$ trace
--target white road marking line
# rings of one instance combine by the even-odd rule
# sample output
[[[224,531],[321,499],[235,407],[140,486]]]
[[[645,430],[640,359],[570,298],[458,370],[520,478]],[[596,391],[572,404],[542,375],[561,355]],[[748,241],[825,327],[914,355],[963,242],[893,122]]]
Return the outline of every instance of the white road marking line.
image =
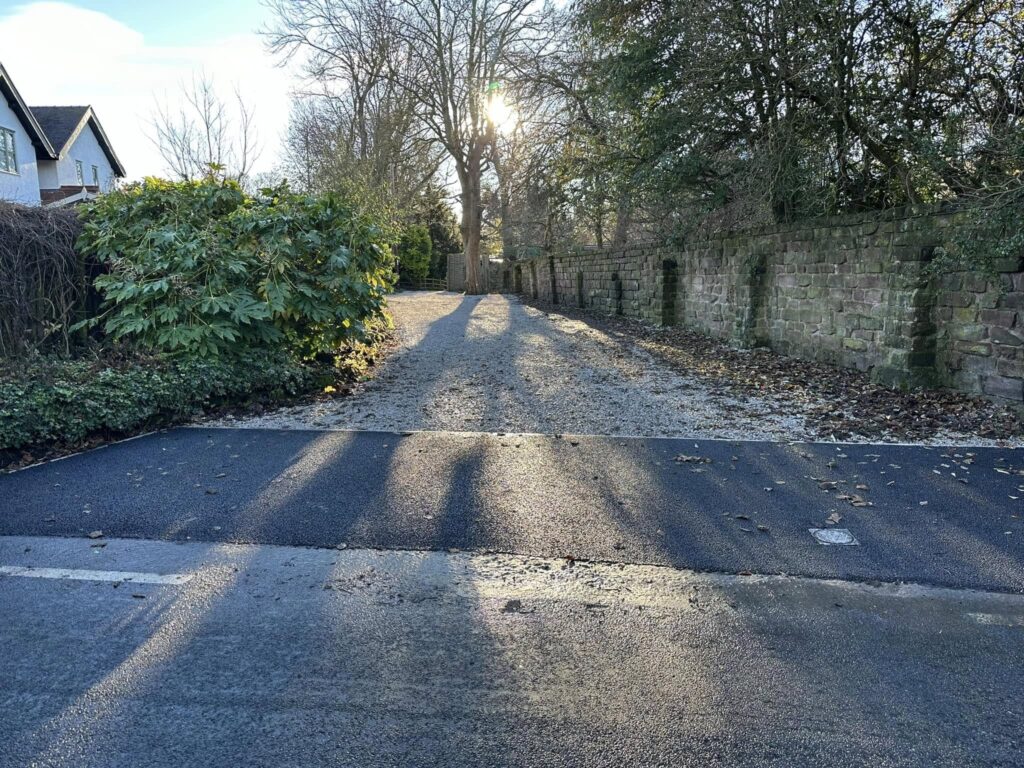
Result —
[[[1012,627],[1024,627],[1024,616],[1016,615],[1005,615],[986,613],[969,612],[966,615],[979,624]]]
[[[192,578],[192,574],[164,574],[137,572],[109,571],[22,566],[0,566],[0,575],[63,580],[72,580],[110,582],[119,582],[143,584],[180,585],[186,583]]]

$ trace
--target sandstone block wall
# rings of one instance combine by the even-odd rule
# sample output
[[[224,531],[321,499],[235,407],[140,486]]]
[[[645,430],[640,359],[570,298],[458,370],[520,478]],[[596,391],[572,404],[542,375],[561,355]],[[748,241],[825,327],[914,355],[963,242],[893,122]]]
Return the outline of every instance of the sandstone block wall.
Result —
[[[493,284],[509,292],[661,324],[682,324],[743,345],[765,345],[786,354],[869,371],[879,381],[903,385],[941,385],[1024,403],[1024,273],[1019,260],[999,265],[999,273],[963,272],[934,275],[928,264],[948,244],[962,214],[951,208],[936,206],[836,218],[801,224],[729,233],[711,240],[671,245],[635,245],[620,249],[583,249],[504,264]]]

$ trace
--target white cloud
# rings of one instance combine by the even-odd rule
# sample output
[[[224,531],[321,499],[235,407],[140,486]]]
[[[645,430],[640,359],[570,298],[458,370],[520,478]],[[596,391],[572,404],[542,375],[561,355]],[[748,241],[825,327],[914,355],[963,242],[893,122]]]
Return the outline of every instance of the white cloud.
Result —
[[[158,102],[173,107],[181,100],[180,86],[204,71],[227,96],[235,86],[253,109],[263,152],[256,171],[269,169],[276,163],[281,137],[286,129],[289,106],[290,74],[277,67],[257,33],[241,33],[197,46],[157,46],[148,44],[142,34],[105,14],[60,2],[38,2],[21,6],[0,19],[0,40],[4,40],[0,58],[28,104],[92,104],[131,178],[164,174],[164,165],[156,149],[149,140],[151,119]]]

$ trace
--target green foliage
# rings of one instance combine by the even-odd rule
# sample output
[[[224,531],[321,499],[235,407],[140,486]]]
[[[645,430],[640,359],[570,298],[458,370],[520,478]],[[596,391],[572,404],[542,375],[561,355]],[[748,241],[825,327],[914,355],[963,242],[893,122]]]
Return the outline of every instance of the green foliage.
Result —
[[[594,167],[575,171],[581,179],[606,173],[608,182],[595,185],[598,195],[625,189],[651,216],[662,200],[697,213],[728,210],[740,213],[737,224],[751,218],[785,220],[963,197],[1004,183],[1022,168],[1007,147],[1024,134],[1021,109],[1024,25],[1019,3],[992,0],[958,3],[911,0],[837,3],[704,0],[582,0],[576,4],[580,40],[589,59],[582,80],[588,115],[596,115],[594,137],[600,151],[582,155]]]
[[[1024,231],[1020,224],[1024,217],[1024,190],[1018,189],[1014,194],[1008,193],[995,200],[979,202],[964,210],[963,219],[956,228],[951,242],[946,247],[939,250],[930,266],[930,270],[934,275],[968,269],[985,274],[995,282],[1001,272],[1017,271],[1024,260]]]
[[[458,219],[448,202],[442,189],[431,184],[413,204],[412,219],[417,224],[425,225],[429,231],[432,252],[429,273],[431,278],[444,278],[447,273],[447,258],[449,254],[462,252],[463,244]]]
[[[1024,228],[1021,224],[1024,219],[1024,130],[1015,131],[1007,129],[997,136],[989,137],[984,158],[989,167],[984,169],[983,177],[988,182],[982,189],[963,195],[962,199],[970,203],[965,212],[965,223],[957,228],[952,247],[938,260],[940,268],[955,269],[966,264],[983,270],[994,276],[1000,272],[1016,270],[1024,258]],[[992,181],[1005,179],[1001,184]]]
[[[17,369],[0,371],[0,451],[52,444],[74,444],[94,435],[119,436],[180,422],[222,405],[240,405],[254,402],[271,403],[324,388],[335,379],[332,367],[297,363],[286,354],[261,351],[220,358],[155,357],[114,360],[39,358],[19,365]]]
[[[417,281],[427,277],[430,270],[431,262],[432,244],[429,230],[425,225],[413,224],[407,226],[402,235],[398,248],[399,273],[402,278]]]
[[[97,319],[113,339],[132,339],[144,348],[209,357],[272,345],[309,355],[332,353],[344,342],[365,337],[368,322],[382,315],[392,254],[378,224],[335,195],[309,196],[292,193],[285,185],[248,196],[235,182],[211,179],[175,183],[152,178],[101,197],[84,208],[80,250],[104,263],[109,271],[95,282],[105,299],[103,314]]]
[[[76,446],[86,439],[119,437],[187,421],[205,413],[231,409],[271,406],[318,394],[322,396],[364,378],[393,326],[389,317],[369,323],[367,341],[346,343],[331,360],[301,360],[283,350],[249,349],[227,356],[201,358],[182,355],[143,354],[123,346],[105,345],[86,357],[36,356],[0,362],[0,467],[14,451]]]

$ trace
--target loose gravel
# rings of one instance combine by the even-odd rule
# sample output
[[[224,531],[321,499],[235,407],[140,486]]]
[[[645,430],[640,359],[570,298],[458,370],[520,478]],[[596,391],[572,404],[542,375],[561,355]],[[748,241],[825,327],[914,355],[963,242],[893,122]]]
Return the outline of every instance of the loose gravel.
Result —
[[[506,296],[469,297],[447,292],[398,293],[389,301],[397,326],[398,343],[371,379],[346,397],[251,417],[226,417],[209,423],[224,426],[264,428],[325,428],[394,431],[423,430],[555,433],[742,439],[807,439],[812,437],[801,416],[783,415],[771,399],[731,397],[700,378],[681,375],[656,362],[648,352],[617,340],[579,320],[547,313]]]
[[[407,292],[394,295],[389,302],[397,325],[397,345],[378,368],[375,376],[345,397],[280,410],[258,416],[226,417],[207,423],[222,426],[262,428],[404,431],[424,430],[552,433],[800,441],[829,440],[822,432],[822,414],[843,410],[837,394],[826,389],[820,398],[807,388],[752,393],[749,387],[737,387],[694,364],[690,372],[650,347],[642,334],[624,332],[616,326],[524,304],[512,296],[469,297],[447,292]],[[930,438],[913,440],[904,435],[883,436],[876,432],[867,437],[842,433],[834,437],[851,441],[886,441],[977,445],[1008,444],[972,433],[932,432]]]

